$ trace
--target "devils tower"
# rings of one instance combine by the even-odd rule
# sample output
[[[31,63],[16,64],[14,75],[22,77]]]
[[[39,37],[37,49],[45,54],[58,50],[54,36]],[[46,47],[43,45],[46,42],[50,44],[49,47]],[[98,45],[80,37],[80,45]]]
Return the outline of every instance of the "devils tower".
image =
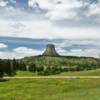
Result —
[[[56,52],[55,47],[53,44],[47,44],[46,49],[43,54],[45,56],[58,56],[60,55]]]

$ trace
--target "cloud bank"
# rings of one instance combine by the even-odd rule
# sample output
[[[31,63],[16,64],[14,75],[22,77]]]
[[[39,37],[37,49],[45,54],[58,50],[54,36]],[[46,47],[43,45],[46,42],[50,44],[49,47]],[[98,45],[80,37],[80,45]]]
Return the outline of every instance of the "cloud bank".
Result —
[[[58,52],[63,55],[68,55],[87,56],[98,57],[100,48],[100,43],[99,45],[100,39],[100,0],[0,0],[0,51],[0,58],[10,58],[8,57],[15,58],[19,58],[32,55],[39,54],[43,51],[46,44],[50,42],[54,43]],[[1,37],[9,37],[15,37],[14,40],[12,39],[4,39]],[[20,39],[15,40],[15,38],[21,38],[23,40],[19,42]],[[45,42],[42,42],[42,45],[40,39],[44,39]],[[37,43],[36,40],[29,40],[32,39],[39,39]],[[59,38],[62,39],[59,43]],[[35,47],[32,45],[33,43]],[[28,39],[25,38],[30,38]],[[27,41],[32,41],[30,42]]]
[[[0,36],[22,37],[35,38],[66,38],[70,39],[83,38],[87,39],[90,38],[90,39],[95,38],[99,38],[100,40],[99,30],[100,32],[100,12],[100,4],[99,0],[84,0],[84,2],[82,2],[83,0],[40,0],[21,0],[23,1],[17,0],[1,0],[0,3],[0,14],[2,14],[2,16],[0,16]]]

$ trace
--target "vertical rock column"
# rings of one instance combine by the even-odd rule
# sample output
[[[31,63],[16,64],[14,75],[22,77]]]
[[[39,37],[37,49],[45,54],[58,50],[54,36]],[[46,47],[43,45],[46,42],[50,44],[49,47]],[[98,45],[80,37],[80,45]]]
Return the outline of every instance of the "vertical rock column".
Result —
[[[44,51],[43,55],[46,56],[58,56],[60,55],[56,52],[55,47],[53,44],[47,44],[46,50]]]

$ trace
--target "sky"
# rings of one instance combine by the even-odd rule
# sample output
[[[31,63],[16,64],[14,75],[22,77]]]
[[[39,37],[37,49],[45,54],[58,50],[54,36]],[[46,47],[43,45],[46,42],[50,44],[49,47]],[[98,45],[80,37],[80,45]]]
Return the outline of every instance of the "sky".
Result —
[[[0,58],[21,58],[27,56],[32,56],[40,54],[45,50],[46,44],[51,43],[55,44],[57,51],[62,55],[88,56],[93,57],[99,57],[100,51],[100,19],[100,0],[0,0]]]

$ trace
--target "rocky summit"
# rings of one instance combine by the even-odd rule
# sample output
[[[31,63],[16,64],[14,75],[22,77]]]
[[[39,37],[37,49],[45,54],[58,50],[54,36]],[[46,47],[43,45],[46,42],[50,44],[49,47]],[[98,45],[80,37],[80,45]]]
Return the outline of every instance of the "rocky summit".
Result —
[[[43,54],[43,56],[59,56],[59,55],[56,51],[55,46],[52,44],[47,44],[46,49]]]

